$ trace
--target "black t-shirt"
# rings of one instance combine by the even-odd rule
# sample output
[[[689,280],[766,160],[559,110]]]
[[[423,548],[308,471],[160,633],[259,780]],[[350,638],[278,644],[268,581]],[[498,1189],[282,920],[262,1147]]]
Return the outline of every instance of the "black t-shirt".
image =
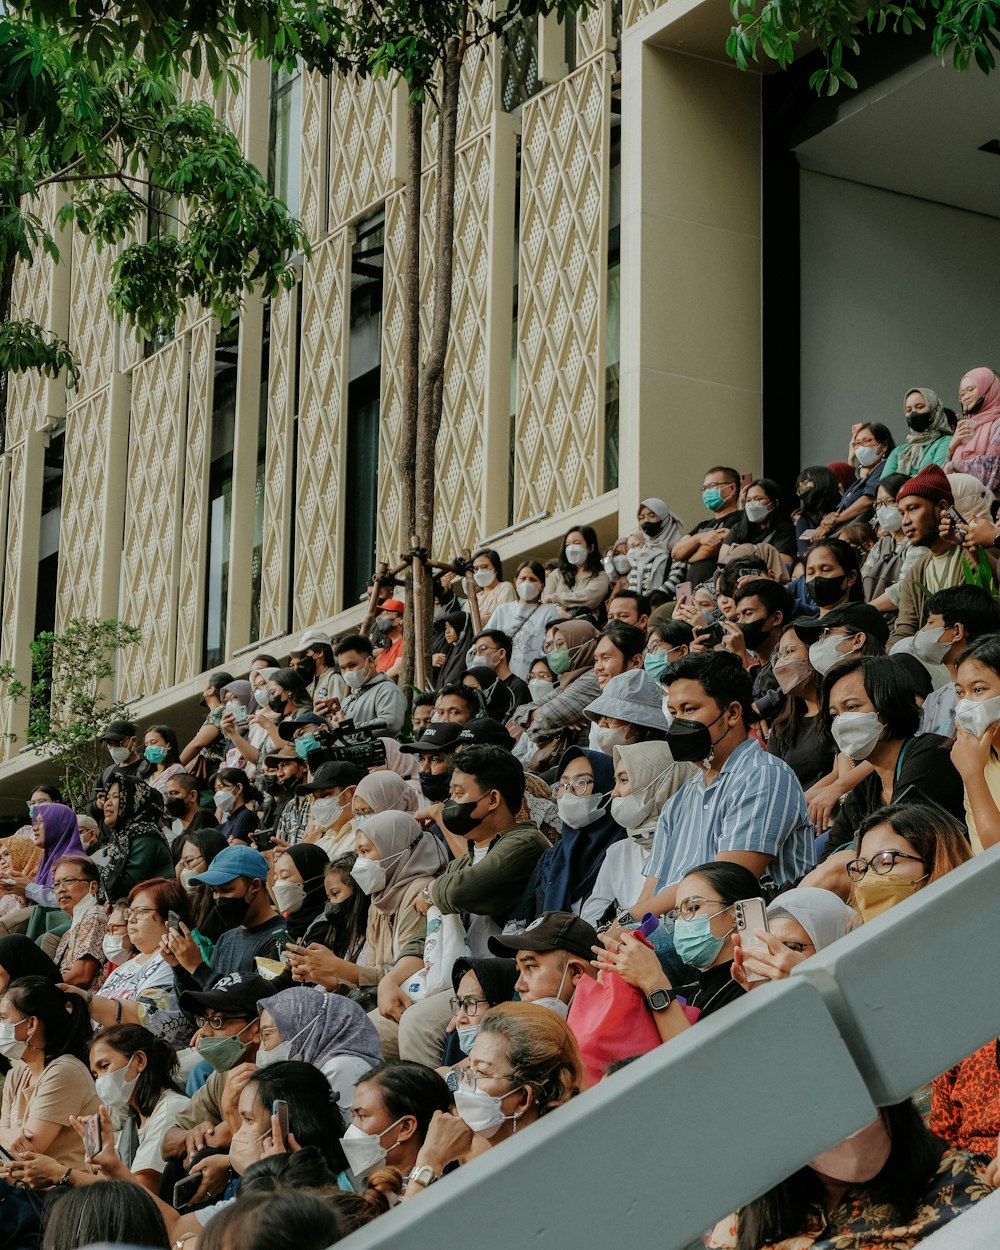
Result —
[[[732,524],[731,529],[730,542],[734,544],[769,544],[774,547],[781,553],[793,558],[796,553],[796,543],[795,528],[789,519],[779,518],[776,523],[769,516],[762,522],[752,523],[747,520],[744,513],[741,520]]]
[[[720,529],[730,529],[736,524],[744,520],[744,514],[741,509],[721,517],[713,517],[699,523],[688,534],[692,536]],[[718,563],[717,558],[687,563],[687,579],[695,586],[712,578]]]
[[[906,799],[913,801],[928,800],[943,808],[965,826],[964,786],[960,775],[951,761],[949,740],[935,734],[924,734],[906,740],[898,762],[893,785],[893,802],[907,791]],[[858,827],[862,821],[883,805],[881,780],[875,772],[861,781],[844,799],[840,811],[831,829],[825,855],[829,855],[852,842]]]
[[[804,791],[831,771],[834,759],[834,751],[822,734],[822,717],[818,715],[800,720],[796,736],[790,741],[779,740],[772,730],[767,746],[768,752],[782,759],[793,769]]]

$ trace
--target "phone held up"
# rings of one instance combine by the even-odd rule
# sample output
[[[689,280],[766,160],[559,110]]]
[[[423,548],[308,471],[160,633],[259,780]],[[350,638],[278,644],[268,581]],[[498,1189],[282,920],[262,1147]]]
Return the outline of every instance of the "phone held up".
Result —
[[[764,941],[755,935],[757,930],[769,931],[764,902],[760,897],[737,901],[734,905],[734,914],[737,931],[740,935],[743,954],[752,956],[758,954],[765,956],[769,955],[769,949]],[[746,979],[751,985],[768,979],[762,975],[746,972]]]

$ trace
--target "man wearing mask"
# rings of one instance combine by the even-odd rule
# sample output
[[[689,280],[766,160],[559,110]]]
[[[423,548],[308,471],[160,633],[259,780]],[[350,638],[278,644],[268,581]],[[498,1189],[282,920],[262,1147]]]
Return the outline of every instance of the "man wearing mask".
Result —
[[[403,648],[403,617],[406,607],[400,599],[387,599],[382,603],[377,622],[385,634],[384,646],[376,660],[376,671],[396,680],[402,670]]]
[[[216,827],[218,823],[213,813],[199,806],[200,792],[198,782],[190,773],[174,773],[164,785],[164,806],[167,814],[172,820],[172,825],[167,834],[168,838],[172,842],[183,834]]]
[[[258,775],[255,783],[273,798],[274,806],[267,823],[275,839],[286,846],[293,845],[302,840],[311,817],[311,808],[308,798],[297,794],[295,789],[308,778],[308,762],[299,756],[291,743],[279,751],[269,753],[265,759],[265,768],[274,769],[273,780],[267,780],[267,775]]]
[[[406,699],[399,687],[384,674],[377,671],[371,642],[362,634],[346,636],[338,645],[335,654],[343,678],[352,692],[343,701],[341,719],[348,719],[358,726],[377,720],[385,722],[384,736],[397,737],[403,725],[406,712]]]
[[[685,783],[666,803],[657,822],[644,888],[632,911],[637,918],[650,911],[661,916],[676,906],[676,884],[694,867],[715,860],[739,863],[760,878],[766,869],[779,887],[797,882],[815,863],[814,833],[800,783],[786,762],[761,750],[758,742],[749,737],[752,692],[750,677],[733,654],[716,651],[685,656],[666,671],[663,678],[672,720],[666,740],[675,760],[700,764],[704,774]]]
[[[296,795],[307,799],[310,804],[309,822],[303,840],[317,843],[331,860],[354,850],[354,839],[352,817],[352,801],[357,784],[367,775],[365,769],[348,762],[324,762],[316,768],[310,781],[297,784]]]
[[[712,513],[711,518],[696,525],[689,533],[674,544],[671,552],[672,560],[687,561],[687,579],[695,586],[711,578],[717,566],[719,551],[732,525],[744,515],[738,508],[740,477],[736,470],[725,466],[715,466],[707,471],[703,478],[702,496],[705,507]]]
[[[192,877],[192,884],[207,884],[211,889],[216,909],[226,928],[214,948],[211,963],[206,963],[200,949],[182,924],[180,932],[170,928],[162,940],[161,952],[175,970],[175,982],[179,992],[210,989],[222,978],[233,973],[251,973],[256,971],[256,957],[275,959],[287,936],[284,919],[276,912],[266,887],[270,865],[261,853],[247,846],[232,845],[219,852],[206,871]]]
[[[403,753],[419,755],[420,786],[424,799],[430,804],[442,804],[449,798],[454,753],[457,748],[462,725],[449,722],[436,722],[429,725],[415,741],[399,747]]]
[[[765,720],[777,715],[784,705],[785,698],[773,674],[771,664],[772,656],[779,643],[784,626],[794,616],[794,599],[785,587],[767,578],[743,582],[735,593],[736,623],[723,621],[723,646],[734,653],[752,675],[754,712]]]
[[[112,762],[102,773],[101,781],[105,790],[112,774],[118,772],[131,775],[136,774],[144,758],[136,751],[137,735],[137,727],[134,723],[124,720],[113,720],[99,739],[108,749]]]
[[[549,1008],[566,1020],[576,984],[585,976],[597,977],[592,962],[593,948],[600,944],[596,930],[581,918],[568,912],[544,912],[519,933],[505,933],[491,939],[488,947],[495,956],[516,958],[519,975],[515,988],[521,1000]]]
[[[517,708],[532,701],[528,684],[511,670],[509,661],[513,648],[512,637],[499,629],[486,629],[475,638],[472,649],[478,663],[485,664],[495,672],[498,681],[487,693],[486,701],[489,714],[498,720],[506,721]]]

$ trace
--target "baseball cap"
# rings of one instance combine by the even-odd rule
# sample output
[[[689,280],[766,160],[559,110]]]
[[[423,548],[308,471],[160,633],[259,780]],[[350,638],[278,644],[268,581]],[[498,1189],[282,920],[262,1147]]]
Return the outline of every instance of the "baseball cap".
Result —
[[[261,853],[248,846],[231,845],[219,852],[205,871],[191,878],[194,883],[210,885],[224,885],[239,877],[256,878],[266,882],[268,875],[268,862]]]
[[[478,717],[472,719],[459,727],[458,746],[475,744],[486,745],[495,745],[508,750],[513,750],[514,741],[503,725],[489,717]]]
[[[299,784],[295,789],[295,793],[300,796],[328,788],[342,788],[358,784],[367,774],[367,770],[345,761],[331,761],[319,765],[312,773],[312,781]]]
[[[281,738],[286,741],[292,740],[295,734],[303,725],[312,724],[325,728],[329,728],[328,721],[316,713],[310,711],[298,714],[282,721],[278,727],[278,733]]]
[[[405,610],[405,604],[400,599],[386,599],[379,604],[379,609],[402,614]]]
[[[271,996],[282,987],[256,973],[245,973],[235,972],[224,976],[207,991],[183,991],[179,996],[178,1003],[182,1012],[189,1015],[201,1015],[210,1012],[252,1018],[257,1014],[257,1003],[261,998]]]
[[[846,626],[874,637],[884,646],[889,636],[889,627],[882,613],[869,604],[861,602],[850,602],[834,608],[825,616],[817,618],[797,618],[791,623],[802,640],[811,642],[817,640],[825,629],[840,626]]]
[[[290,651],[290,655],[294,656],[302,654],[310,648],[320,645],[333,646],[331,636],[319,630],[308,630],[302,636],[297,646]]]
[[[460,731],[465,727],[449,722],[432,722],[424,731],[420,738],[411,743],[400,745],[400,751],[407,753],[442,753],[454,751],[459,744]]]
[[[598,935],[593,926],[572,913],[555,911],[543,913],[524,928],[514,932],[505,931],[489,940],[489,951],[498,956],[509,956],[512,951],[522,950],[541,951],[562,950],[590,961],[593,957],[593,947],[598,944]]]
[[[123,739],[137,736],[137,727],[134,723],[120,719],[111,721],[106,729],[100,736],[98,740],[103,743],[108,742],[120,743]]]

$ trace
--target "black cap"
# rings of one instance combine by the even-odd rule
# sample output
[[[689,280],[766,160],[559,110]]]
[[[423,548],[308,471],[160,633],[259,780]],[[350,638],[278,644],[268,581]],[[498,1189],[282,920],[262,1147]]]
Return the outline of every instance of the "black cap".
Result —
[[[508,956],[516,950],[544,951],[561,950],[585,959],[589,962],[593,957],[593,947],[598,944],[598,936],[594,927],[574,914],[566,912],[546,912],[535,919],[525,928],[517,932],[504,932],[489,939],[488,945],[491,952],[499,957]]]
[[[316,713],[310,711],[301,713],[293,717],[283,720],[278,727],[278,734],[284,741],[291,741],[298,730],[304,725],[316,725],[329,729],[328,721]]]
[[[98,740],[103,743],[107,742],[120,743],[123,739],[137,736],[137,726],[133,723],[126,720],[112,720]]]
[[[312,793],[321,789],[345,787],[358,784],[367,774],[367,770],[348,762],[326,762],[319,765],[312,773],[312,778],[310,782],[298,784],[295,788],[295,793],[300,796]]]
[[[458,739],[460,746],[473,744],[486,745],[495,745],[511,751],[514,746],[514,740],[504,727],[498,721],[485,717],[480,717],[472,719],[459,727],[460,731]]]
[[[464,726],[449,722],[432,722],[424,731],[420,738],[411,743],[401,745],[400,750],[407,753],[447,753],[457,749],[460,731]]]
[[[181,1011],[189,1015],[201,1015],[211,1011],[252,1019],[257,1013],[257,1004],[260,999],[271,996],[283,987],[276,981],[267,979],[256,973],[243,973],[235,972],[222,977],[208,991],[183,991],[178,1000]]]
[[[803,640],[816,641],[825,629],[841,626],[846,626],[872,636],[884,646],[889,637],[890,630],[883,614],[871,605],[863,602],[852,602],[838,606],[824,616],[816,618],[797,618],[791,622],[796,631]]]

